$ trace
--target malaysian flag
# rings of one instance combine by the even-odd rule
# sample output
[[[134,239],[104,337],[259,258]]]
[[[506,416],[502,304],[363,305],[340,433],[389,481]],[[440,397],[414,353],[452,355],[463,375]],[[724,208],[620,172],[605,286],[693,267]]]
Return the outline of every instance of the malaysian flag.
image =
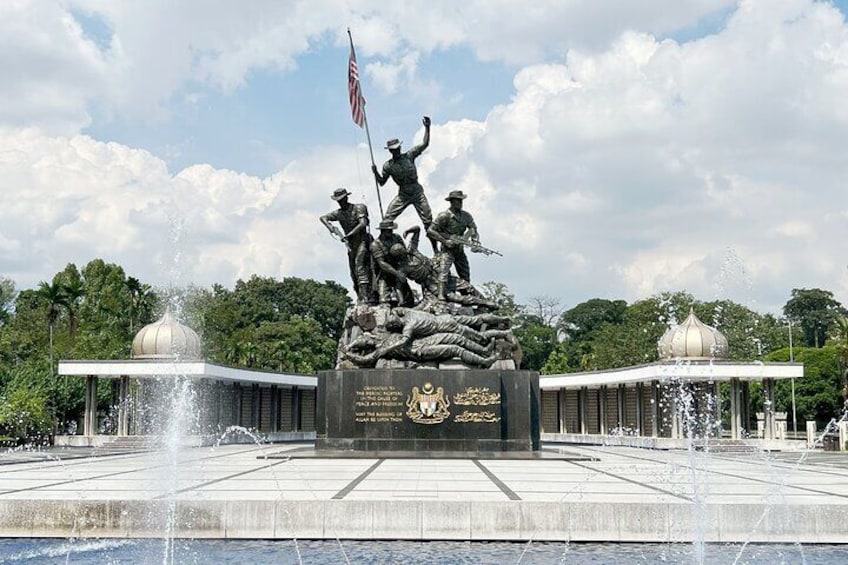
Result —
[[[352,117],[353,121],[360,127],[365,127],[365,100],[361,91],[355,52],[351,41],[351,45],[348,76],[348,86]]]

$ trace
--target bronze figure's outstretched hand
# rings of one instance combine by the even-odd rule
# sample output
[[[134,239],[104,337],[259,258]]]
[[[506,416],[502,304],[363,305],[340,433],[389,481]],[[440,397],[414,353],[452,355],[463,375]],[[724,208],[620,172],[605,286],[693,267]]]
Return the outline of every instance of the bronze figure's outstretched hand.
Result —
[[[423,119],[423,125],[427,128],[429,128],[431,125],[431,120],[429,116],[424,116]]]
[[[381,174],[376,164],[372,164],[371,169],[378,186],[378,187],[382,187],[388,179],[388,175],[384,178]]]

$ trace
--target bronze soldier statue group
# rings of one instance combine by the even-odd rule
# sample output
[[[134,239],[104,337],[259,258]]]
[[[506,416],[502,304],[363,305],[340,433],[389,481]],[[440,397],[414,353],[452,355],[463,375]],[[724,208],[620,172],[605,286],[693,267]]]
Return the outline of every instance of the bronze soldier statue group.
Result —
[[[502,368],[516,368],[520,351],[509,328],[509,319],[492,313],[498,306],[484,297],[471,283],[470,268],[466,250],[489,255],[501,253],[482,246],[473,216],[462,207],[466,196],[461,190],[451,190],[445,199],[450,206],[435,218],[423,188],[419,182],[415,160],[429,147],[431,119],[425,116],[423,142],[403,153],[399,139],[389,139],[385,148],[392,154],[380,170],[373,164],[372,169],[377,185],[382,188],[391,178],[399,188],[378,225],[378,236],[371,236],[367,206],[349,202],[351,194],[346,188],[336,188],[331,197],[339,207],[319,219],[335,238],[346,244],[350,274],[357,297],[357,305],[348,312],[344,335],[339,345],[339,367],[344,368],[383,366],[410,367],[455,360],[472,367],[490,367],[500,360]],[[419,247],[422,226],[412,226],[399,235],[396,220],[410,204],[416,210],[433,250],[433,257],[426,256]],[[420,297],[411,289],[410,280],[419,286]]]

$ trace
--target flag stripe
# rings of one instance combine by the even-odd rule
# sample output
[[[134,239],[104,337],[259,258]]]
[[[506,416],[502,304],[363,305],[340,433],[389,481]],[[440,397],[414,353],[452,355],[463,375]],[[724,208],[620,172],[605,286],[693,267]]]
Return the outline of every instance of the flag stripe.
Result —
[[[365,98],[362,96],[355,53],[352,43],[351,45],[348,75],[348,87],[352,118],[354,122],[360,127],[364,127],[365,123]]]

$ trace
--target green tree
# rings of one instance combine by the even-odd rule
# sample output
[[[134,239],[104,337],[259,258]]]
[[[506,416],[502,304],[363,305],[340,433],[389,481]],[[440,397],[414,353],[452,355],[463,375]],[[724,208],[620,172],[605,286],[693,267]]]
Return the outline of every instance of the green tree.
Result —
[[[5,324],[11,317],[15,299],[17,294],[15,283],[9,278],[0,276],[0,325]]]
[[[557,343],[557,333],[555,328],[546,325],[538,318],[530,316],[525,316],[519,325],[513,328],[513,332],[522,349],[521,369],[540,371],[555,348]]]
[[[75,338],[78,326],[78,312],[82,301],[85,295],[84,283],[75,268],[72,264],[73,268],[73,275],[65,275],[62,284],[65,297],[64,305],[67,311],[68,317],[68,335],[72,343]]]
[[[540,324],[554,328],[558,320],[562,314],[563,310],[558,299],[547,295],[538,295],[530,297],[527,304],[522,305],[520,309],[522,314],[533,317],[538,320]]]
[[[794,361],[804,363],[804,377],[795,380],[796,410],[799,418],[808,421],[816,421],[820,424],[826,423],[841,413],[843,406],[843,391],[844,383],[840,368],[840,351],[831,345],[819,348],[798,347],[794,351]],[[787,380],[779,380],[775,387],[775,398],[776,410],[791,413],[791,383]],[[786,348],[772,352],[764,358],[768,362],[788,362],[790,351]]]
[[[239,280],[232,291],[216,284],[209,290],[196,290],[187,303],[187,309],[198,323],[195,327],[203,336],[206,355],[212,360],[234,363],[234,348],[243,348],[247,341],[255,343],[258,349],[255,364],[274,371],[279,364],[279,355],[272,352],[275,343],[281,339],[285,340],[290,350],[283,365],[292,366],[291,359],[300,358],[299,362],[293,364],[301,367],[330,368],[334,365],[335,357],[329,363],[325,360],[315,361],[314,352],[309,352],[309,340],[317,340],[318,344],[332,343],[334,348],[342,329],[345,311],[351,304],[345,288],[331,281],[323,283],[290,277],[279,281],[272,278],[255,276],[246,281]],[[289,327],[282,337],[261,328]],[[295,337],[290,328],[297,328],[305,333],[305,338]]]
[[[305,374],[312,374],[318,371],[331,369],[335,366],[336,356],[336,341],[326,336],[318,322],[312,319],[294,316],[285,321],[273,323],[264,323],[257,328],[255,334],[259,347],[259,359],[261,368],[278,371]]]
[[[80,359],[107,359],[126,358],[130,353],[133,334],[130,330],[127,319],[131,298],[126,286],[126,276],[122,266],[95,259],[85,265],[81,271],[84,291],[84,299],[79,308],[79,333],[74,344],[73,357]]]
[[[142,292],[142,284],[139,279],[132,277],[126,277],[125,285],[130,297],[129,304],[129,331],[131,335],[134,331],[134,310]]]
[[[845,315],[846,311],[840,303],[834,299],[832,292],[816,288],[810,289],[800,289],[796,288],[791,290],[791,297],[784,306],[783,311],[784,315],[802,328],[805,338],[805,346],[810,347],[821,347],[825,344],[828,331],[840,315]]]
[[[61,313],[61,309],[66,303],[66,297],[64,291],[64,287],[59,281],[55,280],[50,283],[44,281],[40,281],[37,296],[43,301],[45,310],[45,315],[48,326],[49,338],[49,352],[50,370],[52,376],[54,369],[54,327],[58,320]]]
[[[771,351],[788,346],[788,327],[771,314],[761,314],[728,299],[704,303],[695,303],[694,310],[699,319],[721,331],[728,340],[729,346],[728,358],[732,360],[749,361],[760,359]]]
[[[569,363],[568,353],[566,349],[566,344],[562,343],[558,343],[552,350],[541,369],[540,373],[547,375],[571,372],[572,368]]]
[[[514,319],[520,314],[520,308],[516,302],[514,296],[505,284],[497,282],[489,281],[479,286],[479,290],[487,300],[491,301],[499,305],[498,314],[506,316]]]
[[[623,300],[610,300],[598,298],[594,298],[577,305],[563,313],[560,317],[558,327],[570,342],[590,341],[594,333],[604,324],[621,324],[624,320],[624,315],[628,304]]]
[[[0,397],[0,434],[15,438],[18,442],[31,441],[40,437],[46,436],[50,433],[52,419],[47,407],[48,403],[46,397],[40,388],[31,386],[20,386],[22,387],[7,388]]]
[[[604,323],[594,334],[593,347],[591,354],[592,369],[608,369],[645,364],[658,360],[657,343],[670,326],[682,322],[695,300],[692,296],[684,292],[664,293],[634,303],[626,307],[621,324]]]

